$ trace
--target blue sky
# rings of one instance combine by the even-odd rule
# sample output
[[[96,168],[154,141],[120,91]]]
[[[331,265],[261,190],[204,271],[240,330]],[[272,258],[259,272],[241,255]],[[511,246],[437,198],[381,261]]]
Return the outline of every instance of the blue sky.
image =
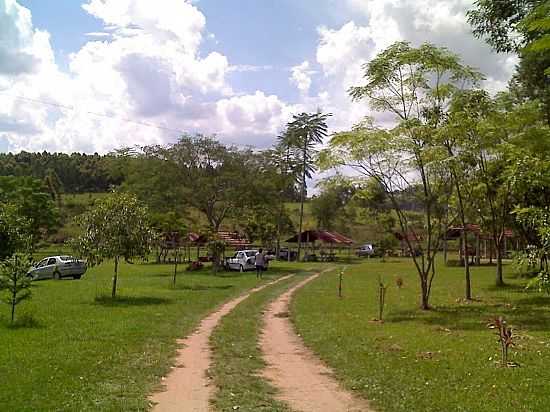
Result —
[[[334,114],[329,124],[332,131],[348,128],[367,115],[374,115],[381,122],[392,122],[390,117],[372,112],[365,104],[351,102],[347,93],[348,87],[362,83],[361,66],[394,41],[408,40],[415,44],[428,41],[447,47],[460,54],[466,63],[479,67],[489,77],[484,86],[492,92],[503,89],[514,68],[515,56],[495,55],[483,41],[474,38],[464,16],[473,0],[198,0],[0,0],[0,151],[43,150],[106,152],[121,146],[171,142],[182,132],[214,134],[222,141],[259,147],[269,146],[293,113],[321,108]]]

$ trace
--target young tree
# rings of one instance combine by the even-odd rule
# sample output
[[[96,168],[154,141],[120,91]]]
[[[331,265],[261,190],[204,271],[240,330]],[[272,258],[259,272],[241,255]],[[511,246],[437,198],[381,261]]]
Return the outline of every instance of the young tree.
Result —
[[[74,240],[72,244],[76,251],[87,260],[90,266],[101,264],[105,259],[114,259],[114,273],[112,285],[112,298],[116,297],[119,262],[123,259],[128,262],[135,258],[146,259],[150,251],[154,235],[150,225],[148,210],[140,203],[134,195],[126,193],[114,193],[96,202],[92,209],[81,216],[78,223],[82,230],[82,235]]]
[[[328,132],[326,121],[332,115],[319,112],[313,114],[303,113],[293,116],[293,120],[288,123],[286,132],[284,134],[284,140],[289,147],[293,147],[300,151],[301,158],[300,161],[300,182],[301,186],[300,205],[299,232],[301,234],[303,226],[304,202],[305,202],[307,186],[306,178],[311,178],[311,173],[315,171],[316,167],[315,162],[316,146],[322,143]],[[300,260],[301,244],[301,236],[298,236],[298,244],[297,259]]]
[[[475,70],[462,64],[457,56],[446,49],[427,44],[414,49],[408,42],[396,42],[364,66],[365,85],[351,88],[350,94],[354,100],[367,100],[373,109],[392,113],[398,122],[397,126],[390,130],[384,130],[376,127],[368,120],[357,126],[351,131],[337,134],[332,138],[329,148],[323,153],[322,162],[327,166],[348,166],[364,176],[376,180],[382,187],[390,200],[419,276],[421,293],[421,307],[429,310],[429,298],[435,273],[435,259],[445,225],[446,209],[451,191],[449,172],[444,163],[447,154],[437,142],[437,132],[444,122],[452,96],[463,87],[472,87],[483,77]],[[424,220],[422,228],[415,228],[399,202],[397,194],[413,187],[418,187]]]
[[[0,261],[10,257],[18,251],[29,249],[30,245],[29,222],[17,214],[16,208],[8,204],[0,203]]]
[[[0,292],[2,295],[3,301],[11,306],[11,324],[15,319],[15,310],[17,305],[23,301],[31,297],[31,279],[27,276],[27,272],[32,262],[24,255],[16,254],[11,257],[3,261],[0,265]]]

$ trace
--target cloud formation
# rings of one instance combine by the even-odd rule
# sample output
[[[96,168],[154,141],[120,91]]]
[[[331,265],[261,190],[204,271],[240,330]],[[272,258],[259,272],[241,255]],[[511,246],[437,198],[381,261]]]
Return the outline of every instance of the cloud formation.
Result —
[[[330,121],[331,130],[348,128],[371,111],[362,103],[351,103],[346,89],[362,82],[362,65],[394,41],[406,39],[417,45],[427,40],[447,47],[463,56],[465,62],[480,68],[488,77],[485,86],[492,91],[503,89],[514,68],[514,56],[496,55],[481,41],[473,38],[464,14],[471,5],[470,0],[343,0],[343,9],[347,7],[350,16],[362,16],[363,25],[351,20],[339,27],[318,27],[314,59],[304,60],[290,68],[289,81],[300,93],[295,102],[286,101],[276,94],[260,90],[244,94],[230,81],[232,72],[270,73],[276,66],[256,66],[231,62],[226,55],[216,50],[202,53],[203,42],[215,36],[207,31],[207,21],[200,9],[200,2],[165,0],[151,2],[136,0],[87,0],[81,7],[103,24],[103,30],[86,34],[90,41],[69,56],[68,70],[63,70],[57,65],[48,32],[36,29],[33,25],[31,12],[13,0],[0,0],[0,140],[11,150],[43,150],[105,152],[123,146],[164,143],[175,140],[182,131],[216,134],[222,141],[264,147],[270,144],[294,112],[320,109],[334,114]],[[390,123],[390,116],[377,114],[379,122]]]
[[[6,116],[18,120],[0,126],[0,137],[7,141],[11,150],[108,151],[121,146],[160,143],[174,140],[181,131],[218,133],[222,140],[254,145],[265,145],[287,119],[292,107],[273,95],[267,95],[259,91],[248,96],[235,93],[226,78],[230,71],[268,70],[264,67],[230,65],[226,56],[215,51],[203,56],[200,52],[206,22],[203,14],[188,1],[159,0],[153,3],[134,0],[91,0],[83,5],[84,10],[102,21],[105,27],[98,41],[90,41],[70,57],[69,72],[65,74],[56,66],[48,34],[34,29],[30,12],[12,0],[0,0],[0,21],[11,22],[10,30],[3,29],[2,38],[9,39],[7,52],[21,54],[21,64],[3,67],[0,77],[0,119]],[[160,126],[159,128],[143,126],[146,124]],[[94,38],[100,33],[89,33]]]

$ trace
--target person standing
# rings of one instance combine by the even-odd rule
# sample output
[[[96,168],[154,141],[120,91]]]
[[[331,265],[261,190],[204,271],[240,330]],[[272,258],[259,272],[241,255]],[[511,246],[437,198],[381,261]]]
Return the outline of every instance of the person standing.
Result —
[[[266,259],[262,249],[260,248],[258,252],[255,256],[255,264],[257,276],[258,279],[262,278],[263,271],[265,270],[265,261]]]

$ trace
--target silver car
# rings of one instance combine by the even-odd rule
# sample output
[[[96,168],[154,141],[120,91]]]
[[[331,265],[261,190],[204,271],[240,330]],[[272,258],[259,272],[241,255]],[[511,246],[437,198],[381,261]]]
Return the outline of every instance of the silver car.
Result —
[[[243,250],[241,251],[237,251],[233,257],[227,258],[226,257],[225,266],[227,270],[238,270],[242,272],[255,269],[255,257],[259,250]]]
[[[82,275],[84,275],[87,269],[87,265],[85,261],[77,259],[71,256],[54,256],[43,259],[34,266],[30,268],[27,274],[32,280],[47,279],[60,279],[64,277],[71,277],[74,279],[80,279]]]

